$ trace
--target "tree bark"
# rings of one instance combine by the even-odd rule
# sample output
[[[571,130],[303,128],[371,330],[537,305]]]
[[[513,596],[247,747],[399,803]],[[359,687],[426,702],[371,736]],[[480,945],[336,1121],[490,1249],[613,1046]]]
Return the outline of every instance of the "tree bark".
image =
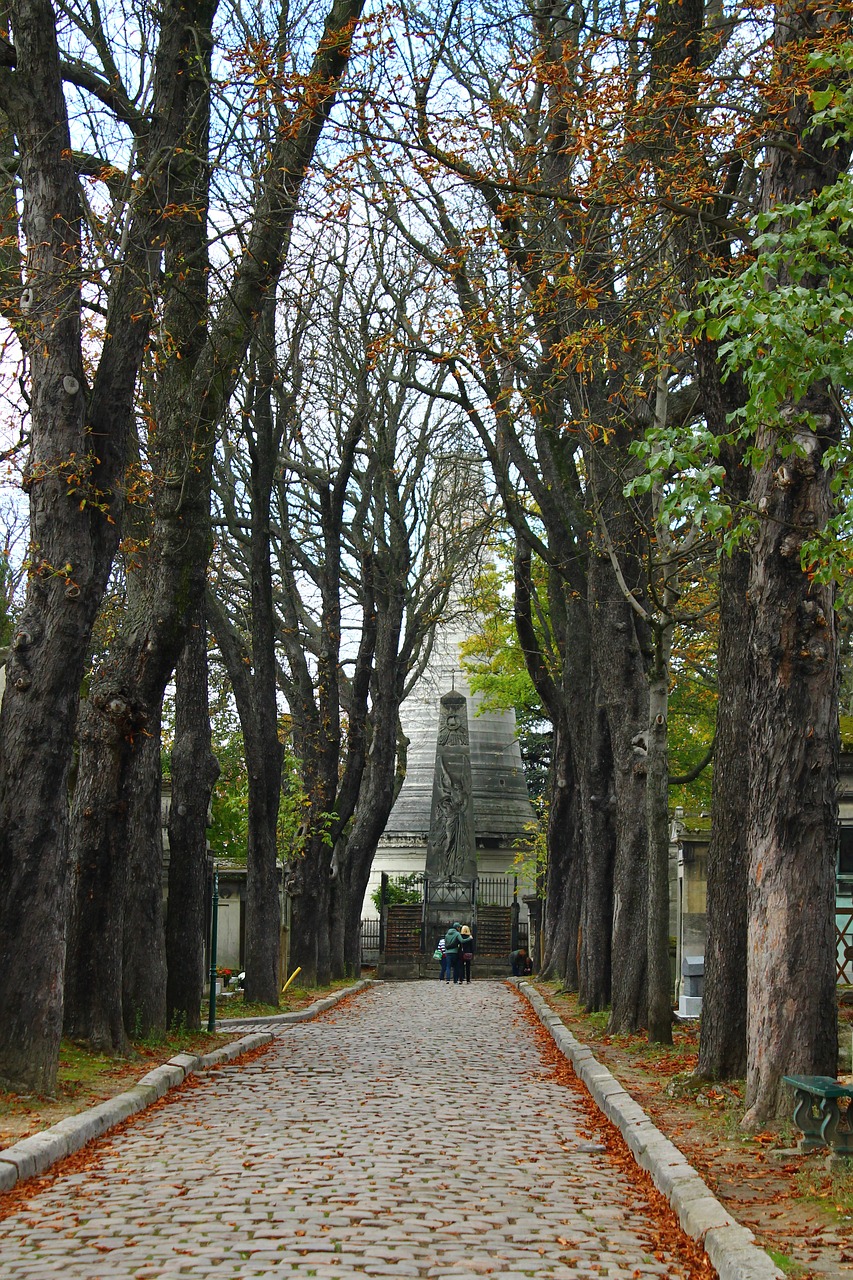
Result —
[[[579,931],[584,908],[584,830],[581,813],[585,803],[578,760],[584,753],[584,691],[578,713],[570,718],[569,711],[574,694],[590,687],[583,674],[589,674],[588,661],[589,653],[585,606],[577,603],[576,583],[567,584],[562,575],[551,569],[548,584],[552,630],[561,663],[559,676],[551,670],[534,623],[534,598],[531,548],[517,528],[514,561],[514,620],[527,670],[551,722],[553,738],[546,847],[545,901],[542,916],[543,941],[541,971],[543,978],[558,977],[571,989],[577,989],[579,981]]]
[[[592,708],[590,728],[585,753],[585,769],[581,791],[584,831],[583,913],[580,922],[579,957],[579,1000],[587,1012],[601,1011],[609,1007],[611,999],[611,954],[614,901],[613,885],[616,848],[615,827],[615,785],[608,723],[604,708],[595,702]]]
[[[543,950],[540,976],[544,979],[558,978],[570,989],[577,988],[577,951],[580,910],[580,869],[578,839],[580,832],[579,797],[567,716],[560,715],[553,727],[552,768],[546,840],[547,853],[546,894],[543,915]]]
[[[753,609],[750,763],[749,864],[747,1113],[743,1122],[747,1128],[788,1110],[782,1074],[834,1075],[837,1067],[837,1006],[835,984],[835,855],[837,835],[838,720],[836,642],[832,589],[810,580],[799,565],[800,530],[823,528],[834,508],[830,473],[820,462],[828,443],[839,436],[835,403],[815,394],[808,408],[825,427],[802,441],[806,457],[786,457],[774,447],[752,486],[753,501],[764,514],[752,553],[749,594]]]
[[[616,841],[613,874],[613,917],[611,939],[611,1009],[609,1027],[612,1032],[631,1032],[646,1025],[648,1010],[647,976],[648,844],[646,820],[646,738],[649,722],[649,689],[644,658],[647,642],[641,631],[640,620],[623,595],[626,586],[643,599],[640,569],[641,559],[636,549],[638,527],[622,496],[620,476],[624,473],[624,441],[618,433],[605,450],[591,448],[588,463],[601,526],[590,553],[588,573],[588,611],[594,676],[607,719],[613,763],[613,813]],[[623,582],[617,581],[610,554],[617,554]]]
[[[167,1027],[200,1030],[204,979],[206,896],[208,873],[207,830],[210,801],[220,768],[211,748],[208,696],[207,640],[203,609],[198,605],[175,674],[175,738],[171,756],[171,802],[168,821],[170,855],[168,877],[168,906],[166,919],[167,999]]]
[[[302,968],[301,981],[308,987],[327,985],[331,979],[331,948],[330,927],[332,852],[321,831],[306,844],[305,853],[300,862],[291,864],[288,880],[288,885],[291,896],[291,925],[290,966]]]
[[[704,987],[697,1077],[714,1080],[743,1078],[746,1070],[746,991],[747,885],[746,830],[750,790],[748,743],[750,739],[749,686],[749,611],[748,594],[749,554],[738,548],[720,558],[718,573],[719,624],[717,654],[718,702],[715,727],[710,839],[707,884],[707,936],[704,953]],[[699,382],[707,425],[721,437],[728,431],[729,414],[745,403],[746,395],[741,378],[733,376],[723,383],[716,343],[701,341],[697,349]],[[740,510],[747,495],[748,475],[742,464],[742,448],[723,441],[719,455],[725,467],[724,497],[734,510]],[[728,246],[722,242],[717,247],[721,263],[729,263]],[[695,277],[688,272],[691,295],[695,297]]]
[[[673,988],[670,963],[669,935],[670,901],[669,859],[668,787],[669,777],[667,727],[669,680],[669,636],[673,626],[665,622],[658,625],[652,666],[649,673],[649,720],[646,761],[646,820],[648,832],[649,892],[647,929],[648,981],[648,1032],[650,1043],[672,1044],[672,1002]]]
[[[332,977],[358,976],[360,972],[360,927],[362,907],[378,842],[388,820],[395,798],[396,746],[396,719],[402,697],[399,681],[386,669],[382,670],[377,664],[376,685],[384,681],[390,685],[387,707],[382,709],[381,715],[374,714],[369,754],[352,823],[339,857],[336,861],[337,875],[333,888],[340,916],[339,931],[334,932],[335,944],[332,960]],[[396,701],[397,711],[391,705]],[[396,695],[391,691],[396,686]]]
[[[88,1045],[93,1051],[126,1055],[128,1046],[123,1017],[121,971],[124,904],[127,880],[127,858],[112,858],[107,834],[113,824],[123,825],[123,815],[117,814],[115,805],[105,811],[98,809],[100,794],[86,773],[77,778],[73,800],[77,829],[85,834],[81,844],[86,854],[75,859],[65,975],[65,1034]],[[93,714],[88,700],[81,704],[78,725],[79,750],[83,752],[99,734],[106,733],[111,737],[103,756],[116,771],[128,738],[115,718],[106,722]]]
[[[370,556],[362,574],[367,597],[364,603],[365,626],[376,634],[364,646],[354,679],[350,723],[357,736],[364,740],[364,761],[358,781],[358,797],[350,826],[336,862],[337,878],[332,887],[337,902],[339,925],[333,936],[332,976],[357,976],[360,972],[360,929],[361,913],[376,848],[396,798],[397,738],[400,708],[404,694],[406,667],[403,627],[408,597],[408,580],[413,551],[406,536],[401,536],[399,525],[393,532],[387,553]],[[370,715],[367,722],[368,700],[361,693],[361,682],[369,673]],[[388,474],[383,484],[388,487],[394,484],[394,477]],[[367,654],[372,652],[374,660],[368,665]],[[366,722],[363,729],[357,722],[363,718]]]
[[[122,1004],[125,1029],[133,1039],[147,1038],[166,1027],[166,960],[163,903],[162,780],[161,760],[160,718],[159,713],[128,763],[127,808],[127,829],[134,834],[128,845],[128,873],[125,888],[122,934]]]
[[[257,345],[257,386],[250,442],[251,464],[251,545],[250,550],[252,622],[251,716],[247,718],[245,695],[241,720],[249,769],[245,983],[245,999],[277,1005],[282,981],[279,960],[281,919],[277,828],[284,749],[279,737],[275,643],[275,621],[271,559],[271,507],[282,430],[273,413],[272,390],[275,373],[275,301],[273,297],[264,311]]]
[[[647,887],[648,845],[645,815],[646,791],[646,766],[644,745],[649,721],[649,691],[634,613],[624,599],[608,558],[595,554],[590,567],[590,611],[592,647],[603,706],[607,716],[614,766],[614,784],[616,848],[613,878],[614,903],[612,933],[611,1015],[609,1025],[611,1032],[632,1032],[647,1024]]]
[[[707,893],[707,938],[704,960],[704,990],[697,1075],[709,1079],[741,1079],[746,1073],[747,872],[746,847],[746,826],[750,793],[749,750],[750,729],[748,664],[749,656],[748,553],[736,550],[731,556],[722,556],[719,569],[719,636],[717,662],[719,696],[716,722]]]

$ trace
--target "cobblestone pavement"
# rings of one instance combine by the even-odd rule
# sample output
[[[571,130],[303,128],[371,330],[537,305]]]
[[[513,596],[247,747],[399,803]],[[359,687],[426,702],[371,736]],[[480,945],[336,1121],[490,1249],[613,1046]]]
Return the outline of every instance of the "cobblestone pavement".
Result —
[[[98,1280],[206,1278],[383,1276],[545,1278],[686,1276],[683,1266],[651,1255],[650,1220],[641,1196],[585,1133],[572,1091],[560,1086],[544,1066],[515,992],[500,982],[475,982],[465,988],[423,982],[372,986],[339,1010],[289,1029],[258,1059],[210,1073],[108,1140],[90,1169],[65,1172],[0,1222],[0,1274],[4,1280]]]

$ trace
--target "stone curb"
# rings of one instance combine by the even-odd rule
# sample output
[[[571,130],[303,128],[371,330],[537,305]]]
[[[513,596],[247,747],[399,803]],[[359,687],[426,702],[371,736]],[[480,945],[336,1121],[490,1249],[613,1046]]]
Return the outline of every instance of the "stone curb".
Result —
[[[620,1131],[639,1166],[649,1173],[656,1186],[673,1208],[684,1231],[703,1246],[721,1280],[784,1280],[783,1273],[756,1243],[752,1232],[737,1223],[674,1144],[662,1134],[639,1105],[609,1071],[596,1060],[590,1049],[576,1039],[535,988],[521,979],[508,979],[529,1002],[563,1054],[571,1061],[575,1071],[601,1110]]]
[[[322,999],[304,1009],[294,1013],[280,1014],[265,1017],[261,1016],[236,1020],[224,1019],[216,1024],[218,1028],[228,1030],[238,1021],[240,1026],[284,1026],[309,1020],[335,1005],[343,998],[361,990],[374,983],[375,979],[363,979],[353,985]]]
[[[130,1089],[0,1151],[0,1192],[10,1190],[20,1182],[43,1173],[54,1163],[79,1150],[86,1144],[151,1105],[191,1075],[230,1062],[275,1039],[274,1032],[256,1031],[202,1056],[180,1053],[148,1072]],[[297,1014],[276,1016],[272,1018],[236,1020],[240,1027],[307,1020],[331,1007],[343,998],[371,984],[369,978],[315,1003]]]

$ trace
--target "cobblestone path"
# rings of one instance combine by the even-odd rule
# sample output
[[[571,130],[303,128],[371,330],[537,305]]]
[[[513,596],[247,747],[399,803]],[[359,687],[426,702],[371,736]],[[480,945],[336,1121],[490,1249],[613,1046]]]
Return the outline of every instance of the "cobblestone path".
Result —
[[[677,1261],[656,1261],[650,1254],[650,1221],[643,1201],[597,1144],[585,1137],[573,1092],[558,1084],[543,1063],[515,992],[497,981],[458,987],[425,982],[374,986],[320,1020],[291,1027],[258,1059],[211,1073],[117,1135],[88,1170],[63,1174],[0,1223],[0,1275],[5,1280],[121,1280],[341,1276],[552,1278],[686,1276]]]

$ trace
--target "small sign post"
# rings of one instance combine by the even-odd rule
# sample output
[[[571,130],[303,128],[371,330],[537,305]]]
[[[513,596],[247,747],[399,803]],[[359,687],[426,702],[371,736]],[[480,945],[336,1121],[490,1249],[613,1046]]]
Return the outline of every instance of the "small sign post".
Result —
[[[210,949],[209,1000],[207,1031],[211,1034],[215,1031],[216,1019],[217,938],[219,893],[218,888],[218,871],[214,863],[212,898]]]

